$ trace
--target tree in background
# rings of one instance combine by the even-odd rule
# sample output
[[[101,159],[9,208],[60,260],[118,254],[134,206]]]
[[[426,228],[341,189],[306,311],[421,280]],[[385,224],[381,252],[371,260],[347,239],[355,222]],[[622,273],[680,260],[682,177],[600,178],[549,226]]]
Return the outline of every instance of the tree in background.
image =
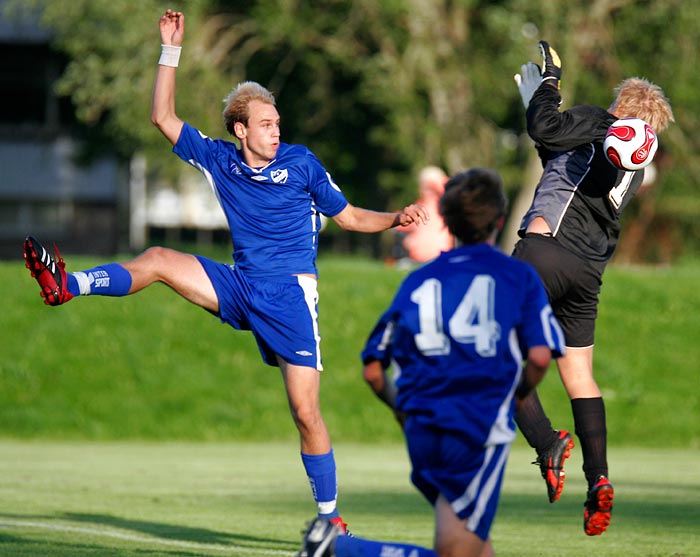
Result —
[[[539,171],[531,142],[524,133],[524,112],[512,77],[526,60],[538,62],[537,39],[544,38],[557,48],[566,67],[562,91],[565,106],[583,103],[606,105],[612,99],[612,88],[625,77],[638,74],[660,84],[671,98],[677,122],[665,135],[657,162],[658,178],[626,216],[630,239],[623,238],[618,257],[636,259],[661,258],[659,254],[675,252],[689,238],[698,238],[700,202],[694,193],[700,138],[695,97],[699,88],[696,45],[700,42],[700,4],[682,0],[582,0],[535,3],[524,0],[506,0],[496,3],[484,0],[328,0],[313,2],[298,0],[260,0],[250,3],[210,0],[189,1],[173,0],[172,8],[185,10],[190,30],[177,79],[198,84],[178,98],[178,111],[213,136],[225,136],[217,103],[236,83],[244,79],[258,80],[276,93],[283,118],[284,140],[308,144],[335,171],[334,176],[355,202],[376,208],[394,208],[412,199],[418,168],[437,163],[452,173],[469,166],[491,166],[501,171],[512,201],[511,228],[519,221],[517,194],[529,199]],[[150,0],[7,0],[11,5],[37,9],[55,36],[55,47],[69,56],[69,66],[57,85],[60,92],[71,97],[82,122],[103,126],[113,146],[125,154],[145,152],[154,171],[166,168],[161,138],[150,128],[147,112],[159,49],[154,29],[163,3]],[[648,241],[665,237],[665,245]]]

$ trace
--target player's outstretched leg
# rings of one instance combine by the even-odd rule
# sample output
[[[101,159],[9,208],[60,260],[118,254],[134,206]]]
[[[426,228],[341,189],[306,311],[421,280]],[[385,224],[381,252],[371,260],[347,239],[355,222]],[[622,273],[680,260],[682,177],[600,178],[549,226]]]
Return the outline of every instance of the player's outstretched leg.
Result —
[[[55,306],[62,304],[70,300],[73,296],[67,289],[67,274],[65,270],[65,263],[57,247],[54,244],[55,258],[32,236],[28,236],[23,243],[25,266],[30,270],[31,276],[35,278],[41,287],[41,295],[44,299],[44,304]]]
[[[604,476],[600,475],[590,490],[589,488],[587,499],[584,505],[584,531],[589,536],[601,535],[605,532],[610,523],[613,506],[614,492],[613,484]]]
[[[327,519],[318,517],[309,523],[309,525],[303,536],[302,547],[296,557],[332,557],[335,553],[333,547],[336,537],[343,532],[337,526]]]
[[[571,450],[574,446],[574,442],[570,433],[565,430],[557,430],[558,437],[554,443],[545,450],[539,453],[537,459],[533,464],[539,465],[542,476],[546,482],[549,500],[552,503],[558,500],[563,489],[566,475],[563,468],[565,460],[569,458]]]

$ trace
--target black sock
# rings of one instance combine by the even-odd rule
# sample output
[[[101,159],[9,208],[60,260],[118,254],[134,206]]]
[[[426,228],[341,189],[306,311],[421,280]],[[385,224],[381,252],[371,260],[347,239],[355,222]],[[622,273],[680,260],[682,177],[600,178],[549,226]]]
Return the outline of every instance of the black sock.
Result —
[[[537,450],[538,454],[547,449],[558,439],[558,435],[551,425],[550,421],[546,415],[538,397],[537,392],[533,390],[525,399],[516,412],[515,421],[529,445]]]
[[[576,435],[579,439],[583,457],[583,470],[589,485],[590,490],[599,474],[608,477],[607,453],[606,449],[607,443],[606,417],[604,403],[602,397],[595,398],[581,398],[571,400]]]

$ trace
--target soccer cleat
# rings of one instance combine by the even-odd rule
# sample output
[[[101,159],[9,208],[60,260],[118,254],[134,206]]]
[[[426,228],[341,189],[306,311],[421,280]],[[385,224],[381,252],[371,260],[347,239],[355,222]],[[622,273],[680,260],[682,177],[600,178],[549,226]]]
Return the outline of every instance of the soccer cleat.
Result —
[[[309,525],[304,534],[301,550],[297,553],[297,557],[333,557],[334,553],[333,543],[338,535],[342,534],[340,527],[327,519],[316,517]]]
[[[563,489],[566,474],[563,468],[565,460],[570,457],[570,451],[575,446],[571,435],[567,430],[561,430],[557,432],[559,437],[554,444],[546,450],[538,454],[538,458],[532,463],[540,466],[542,476],[546,482],[549,500],[552,503],[558,500]]]
[[[613,486],[605,476],[600,475],[596,480],[594,487],[589,490],[586,501],[584,505],[584,530],[587,536],[594,536],[603,534],[609,526],[613,507],[614,491]]]
[[[74,296],[67,290],[67,274],[65,270],[65,263],[57,247],[54,244],[55,259],[49,253],[34,237],[28,236],[23,243],[25,267],[29,269],[32,277],[36,279],[41,288],[41,294],[45,304],[55,306],[65,303]]]
[[[342,534],[350,536],[352,536],[352,535],[349,530],[348,527],[347,523],[343,522],[342,518],[339,516],[330,519],[330,522],[340,529]]]

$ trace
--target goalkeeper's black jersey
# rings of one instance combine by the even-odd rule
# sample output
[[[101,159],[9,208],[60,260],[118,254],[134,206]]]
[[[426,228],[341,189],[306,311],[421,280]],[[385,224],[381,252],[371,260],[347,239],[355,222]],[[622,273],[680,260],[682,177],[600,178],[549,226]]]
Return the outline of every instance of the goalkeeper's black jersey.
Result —
[[[535,142],[544,167],[532,204],[522,220],[519,232],[522,236],[529,223],[537,216],[543,217],[561,245],[589,261],[602,270],[611,257],[616,247],[620,229],[619,218],[622,211],[642,183],[643,171],[629,172],[619,171],[608,162],[603,151],[603,141],[608,128],[617,118],[600,107],[583,105],[559,112],[561,98],[557,89],[545,83],[535,92],[527,110],[527,125],[529,134]]]

